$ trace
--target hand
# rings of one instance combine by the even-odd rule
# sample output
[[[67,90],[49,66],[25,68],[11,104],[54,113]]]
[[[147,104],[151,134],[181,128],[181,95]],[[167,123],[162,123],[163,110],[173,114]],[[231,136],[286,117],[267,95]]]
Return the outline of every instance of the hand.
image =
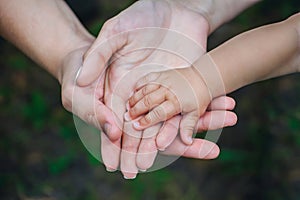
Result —
[[[126,178],[134,178],[139,169],[145,170],[151,166],[157,152],[155,144],[156,133],[152,133],[151,137],[140,139],[135,136],[143,137],[142,134],[150,131],[139,132],[133,130],[131,124],[123,121],[123,115],[126,111],[126,107],[125,103],[128,99],[136,81],[141,77],[145,75],[145,69],[154,63],[175,67],[189,64],[180,59],[176,55],[159,51],[153,51],[153,49],[165,49],[178,52],[191,61],[205,52],[208,27],[206,19],[200,14],[190,10],[175,2],[167,1],[139,1],[116,17],[108,21],[103,27],[97,39],[86,55],[82,70],[77,82],[82,87],[86,87],[95,81],[104,70],[109,60],[111,64],[109,70],[105,92],[105,96],[104,101],[106,105],[114,109],[118,123],[117,123],[123,131],[122,146],[122,151],[119,150],[121,140],[108,140],[104,134],[102,134],[102,157],[105,165],[111,170],[117,169],[120,157],[121,163],[121,170]],[[146,159],[147,162],[137,156],[136,152],[154,152]],[[191,151],[188,156],[199,158],[197,153]],[[193,20],[193,27],[186,23]],[[144,66],[140,72],[137,71],[139,66]],[[134,75],[124,78],[129,72]],[[235,114],[229,115],[236,119]],[[185,33],[184,37],[178,33]],[[148,72],[156,69],[150,68]],[[222,120],[219,125],[224,125]],[[152,145],[141,145],[146,143]],[[159,66],[156,70],[161,70]],[[187,37],[191,38],[194,40],[187,39]]]
[[[62,99],[63,106],[69,111],[76,115],[89,124],[101,130],[100,124],[104,125],[106,133],[109,133],[112,139],[118,139],[122,133],[121,131],[117,129],[117,125],[115,121],[115,118],[112,112],[108,107],[103,104],[103,78],[99,77],[100,82],[96,81],[87,87],[80,87],[76,85],[76,76],[82,65],[82,59],[84,54],[87,50],[90,47],[91,43],[85,43],[84,46],[78,48],[69,53],[63,60],[61,69],[60,76]],[[111,124],[111,126],[107,126],[104,124]]]
[[[121,154],[121,162],[120,164],[121,170],[126,178],[134,178],[138,170],[145,171],[151,167],[157,154],[157,149],[161,150],[163,154],[188,157],[202,159],[212,159],[218,156],[219,152],[219,148],[216,144],[200,139],[195,139],[192,145],[186,145],[180,138],[176,137],[181,119],[181,116],[176,116],[165,123],[159,131],[160,125],[148,128],[144,132],[133,130],[131,122],[124,122],[122,144],[119,143],[122,141],[111,141],[102,133],[102,141],[101,150],[103,160],[109,171],[114,171],[119,165],[119,154]],[[231,110],[234,108],[235,104],[234,100],[228,97],[220,97],[213,100],[204,115],[199,120],[197,126],[198,131],[221,129],[222,127],[235,125],[237,118],[234,113],[226,110]],[[136,73],[131,76],[130,73],[124,75],[119,84],[122,87],[109,97],[109,95],[105,98],[108,102],[112,102],[111,107],[115,107],[119,105],[123,105],[122,113],[126,110],[125,105],[126,100],[121,100],[124,93],[122,92],[124,88],[128,87],[127,83],[130,77],[137,77],[142,76]],[[111,74],[118,66],[114,65],[109,69]],[[106,88],[106,92],[110,93],[110,88]],[[111,80],[117,76],[111,75]],[[111,88],[119,88],[118,86]],[[121,145],[123,149],[119,149]],[[119,115],[122,119],[122,114]]]
[[[89,87],[78,87],[75,83],[76,75],[82,63],[82,57],[85,52],[89,48],[89,44],[84,44],[83,47],[74,50],[65,57],[61,71],[62,98],[65,108],[72,112],[88,123],[99,128],[99,123],[97,122],[103,119],[113,119],[115,118],[107,107],[106,108],[99,99],[103,99],[101,94],[103,82],[99,84],[95,83]],[[187,157],[197,158],[204,157],[204,154],[200,154],[201,146],[209,146],[215,149],[214,151],[205,155],[207,159],[215,158],[219,154],[219,150],[217,146],[203,140],[197,139],[195,140],[194,144],[188,147],[181,143],[177,138],[174,142],[167,137],[166,131],[173,133],[177,132],[178,118],[172,121],[170,120],[162,130],[158,141],[163,142],[159,145],[170,155],[183,155]],[[106,134],[101,133],[101,137],[103,156],[104,159],[110,159],[106,163],[108,170],[116,169],[119,164],[120,144],[120,140],[111,141]],[[208,112],[204,119],[199,121],[199,127],[204,130],[210,125],[210,119],[212,115],[220,116],[220,110],[213,106],[217,111]],[[227,118],[235,119],[235,114],[230,112],[226,112]],[[214,124],[213,126],[225,126],[234,123],[234,119],[232,122],[225,122],[225,124]],[[234,106],[233,102],[228,101],[226,106],[230,109]],[[220,106],[222,101],[221,101],[215,103]],[[94,118],[88,116],[101,117],[103,118]],[[94,91],[99,91],[95,96]],[[96,105],[99,109],[95,110]],[[110,121],[113,123],[114,119]],[[114,125],[118,128],[117,124]]]
[[[195,128],[200,116],[204,113],[211,100],[210,94],[206,85],[197,71],[192,67],[185,68],[169,70],[161,72],[151,73],[139,80],[136,86],[137,91],[134,94],[129,100],[130,109],[127,116],[130,116],[133,120],[145,113],[146,115],[133,124],[137,130],[142,130],[159,122],[167,120],[176,115],[181,113],[183,117],[180,124],[181,125],[180,130],[181,139],[187,144],[191,144],[193,142],[192,138]]]

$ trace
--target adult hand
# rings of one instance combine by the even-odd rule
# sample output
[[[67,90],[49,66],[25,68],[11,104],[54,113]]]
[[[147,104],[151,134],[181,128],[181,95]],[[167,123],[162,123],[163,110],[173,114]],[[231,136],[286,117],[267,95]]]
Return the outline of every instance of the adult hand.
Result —
[[[100,82],[96,81],[88,86],[86,87],[80,87],[76,85],[76,77],[81,67],[84,54],[90,46],[86,44],[87,45],[74,50],[67,55],[62,63],[60,74],[60,79],[62,90],[62,101],[63,105],[66,109],[79,117],[87,123],[101,130],[101,128],[99,123],[103,123],[107,133],[109,129],[111,138],[112,139],[116,139],[120,138],[121,134],[119,130],[114,129],[118,127],[114,119],[115,119],[112,112],[108,107],[103,104],[103,92],[104,78],[99,77]],[[111,124],[111,126],[106,126],[105,123]]]

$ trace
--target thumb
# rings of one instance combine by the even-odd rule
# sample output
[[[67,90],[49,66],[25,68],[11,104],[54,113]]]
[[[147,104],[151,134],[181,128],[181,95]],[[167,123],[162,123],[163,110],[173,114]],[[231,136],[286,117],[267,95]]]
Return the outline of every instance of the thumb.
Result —
[[[121,33],[118,27],[118,20],[114,19],[111,19],[104,24],[97,38],[90,48],[85,54],[82,68],[80,73],[77,78],[77,84],[82,87],[86,86],[90,84],[96,80],[105,70],[107,66],[109,61],[114,53],[115,53],[125,45],[127,41],[125,32]]]
[[[195,112],[187,113],[189,114],[184,115],[180,123],[180,135],[181,139],[185,144],[190,145],[194,142],[193,141],[192,137],[194,133],[195,127],[198,121],[199,117],[197,114],[196,110]]]

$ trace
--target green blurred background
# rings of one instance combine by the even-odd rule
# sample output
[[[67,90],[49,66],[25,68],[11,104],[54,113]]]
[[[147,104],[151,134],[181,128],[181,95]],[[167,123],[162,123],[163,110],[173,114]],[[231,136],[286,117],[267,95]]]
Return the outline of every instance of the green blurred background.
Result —
[[[204,161],[181,158],[170,166],[166,168],[155,172],[139,175],[136,180],[130,181],[124,180],[120,173],[108,173],[103,166],[88,153],[80,141],[73,124],[72,115],[68,113],[62,108],[60,100],[60,87],[56,81],[11,45],[0,39],[0,111],[0,199],[146,199],[197,199],[201,200],[214,199],[234,200],[247,199],[300,199],[300,113],[299,92],[300,86],[299,75],[293,75],[249,86],[232,94],[237,101],[237,106],[235,110],[239,116],[239,123],[234,127],[224,129],[222,136],[218,143],[222,150],[220,157],[213,161]],[[245,12],[238,17],[215,32],[209,39],[209,48],[212,48],[235,35],[243,31],[265,24],[282,20],[294,13],[299,11],[300,1],[265,0]],[[115,15],[134,1],[124,0],[68,0],[70,5],[88,29],[96,35],[104,21]]]

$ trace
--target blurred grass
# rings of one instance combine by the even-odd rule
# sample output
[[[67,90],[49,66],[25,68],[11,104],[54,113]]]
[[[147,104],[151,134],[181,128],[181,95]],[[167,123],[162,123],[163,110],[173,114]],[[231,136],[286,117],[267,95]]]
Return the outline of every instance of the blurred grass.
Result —
[[[185,159],[181,159],[165,169],[147,174],[141,174],[135,181],[125,181],[119,173],[109,173],[105,171],[104,167],[85,150],[76,133],[72,119],[72,115],[63,110],[60,104],[60,93],[58,83],[16,49],[4,41],[0,41],[0,63],[2,67],[0,75],[0,117],[1,123],[0,130],[1,134],[0,147],[0,199],[131,199],[204,199],[224,199],[229,200],[252,199],[300,199],[300,151],[300,115],[299,92],[300,86],[298,74],[249,86],[232,94],[238,102],[236,111],[239,115],[239,122],[237,126],[225,129],[219,142],[222,150],[220,157],[213,161],[204,161]],[[209,40],[210,49],[241,32],[257,26],[281,20],[298,11],[300,7],[300,1],[267,0],[253,7],[214,33]],[[87,24],[90,31],[96,35],[105,21],[129,5],[133,1],[81,1],[77,0],[69,2],[82,21]]]

